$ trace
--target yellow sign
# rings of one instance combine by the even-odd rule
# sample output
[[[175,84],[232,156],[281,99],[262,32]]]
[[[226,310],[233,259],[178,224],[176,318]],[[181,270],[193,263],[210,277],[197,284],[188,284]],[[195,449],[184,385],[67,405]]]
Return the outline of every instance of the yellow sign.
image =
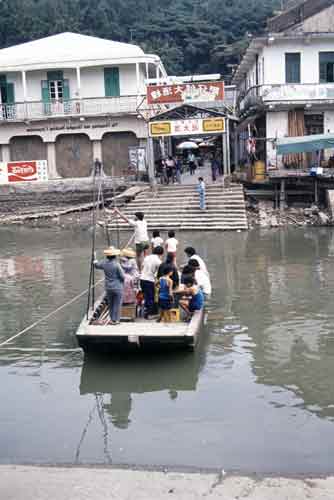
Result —
[[[154,136],[167,135],[171,134],[171,123],[169,122],[154,122],[150,124],[150,130],[151,136]]]
[[[225,119],[223,118],[213,118],[211,119],[203,119],[203,132],[224,132],[225,130]]]

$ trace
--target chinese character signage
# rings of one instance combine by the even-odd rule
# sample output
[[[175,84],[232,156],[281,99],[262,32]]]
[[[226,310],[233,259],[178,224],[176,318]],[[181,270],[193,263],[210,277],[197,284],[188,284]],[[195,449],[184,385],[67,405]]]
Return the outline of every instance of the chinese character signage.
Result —
[[[150,128],[149,132],[151,137],[164,136],[183,136],[201,134],[210,134],[225,133],[225,118],[220,118],[197,119],[175,120],[170,121],[152,122],[150,124]]]
[[[5,184],[15,182],[38,181],[48,181],[47,161],[19,161],[17,162],[0,163],[0,184]]]
[[[149,85],[147,88],[147,100],[148,104],[163,104],[185,102],[192,103],[197,102],[224,101],[224,82],[212,82],[210,83],[193,83],[174,85]]]

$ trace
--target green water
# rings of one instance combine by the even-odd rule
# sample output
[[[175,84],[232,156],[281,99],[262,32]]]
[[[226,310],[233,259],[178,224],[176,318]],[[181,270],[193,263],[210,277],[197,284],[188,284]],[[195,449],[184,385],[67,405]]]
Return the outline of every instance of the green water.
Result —
[[[334,232],[328,228],[312,228],[242,233],[191,233],[180,235],[181,245],[192,243],[208,263],[213,282],[214,294],[196,354],[182,353],[131,358],[85,359],[77,347],[74,334],[85,308],[85,298],[0,350],[0,463],[114,464],[206,468],[265,473],[333,472],[332,451],[334,444],[334,314],[333,305],[334,283]],[[0,343],[78,293],[87,287],[90,234],[88,230],[0,228]]]

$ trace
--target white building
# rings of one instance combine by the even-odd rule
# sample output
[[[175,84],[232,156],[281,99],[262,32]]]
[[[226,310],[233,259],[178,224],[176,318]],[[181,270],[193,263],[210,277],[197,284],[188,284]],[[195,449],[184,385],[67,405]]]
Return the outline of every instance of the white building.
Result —
[[[266,162],[267,167],[282,166],[282,158],[277,158],[274,144],[270,139],[288,136],[296,136],[320,133],[334,133],[334,9],[333,0],[306,0],[298,3],[269,21],[267,32],[264,36],[252,39],[246,52],[233,78],[233,83],[237,85],[239,114],[241,121],[239,128],[241,139],[247,139],[249,128],[252,135],[263,138],[257,142],[257,155]],[[239,161],[245,152],[242,148],[246,141],[241,141]]]
[[[130,146],[146,146],[147,126],[136,110],[146,96],[145,79],[166,77],[166,72],[159,56],[146,54],[137,46],[71,33],[63,33],[42,39],[0,50],[0,161],[37,160],[48,160],[49,178],[85,176],[89,175],[95,158],[102,159],[106,174],[126,174],[128,170],[128,150]]]

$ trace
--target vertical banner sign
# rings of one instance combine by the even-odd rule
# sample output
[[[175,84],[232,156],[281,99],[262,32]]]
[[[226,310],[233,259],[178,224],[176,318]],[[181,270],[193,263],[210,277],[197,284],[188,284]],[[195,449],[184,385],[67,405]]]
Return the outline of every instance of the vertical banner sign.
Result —
[[[40,161],[20,161],[16,162],[0,163],[0,184],[4,184],[17,182],[38,181],[47,181],[48,179],[47,161],[38,160]]]

